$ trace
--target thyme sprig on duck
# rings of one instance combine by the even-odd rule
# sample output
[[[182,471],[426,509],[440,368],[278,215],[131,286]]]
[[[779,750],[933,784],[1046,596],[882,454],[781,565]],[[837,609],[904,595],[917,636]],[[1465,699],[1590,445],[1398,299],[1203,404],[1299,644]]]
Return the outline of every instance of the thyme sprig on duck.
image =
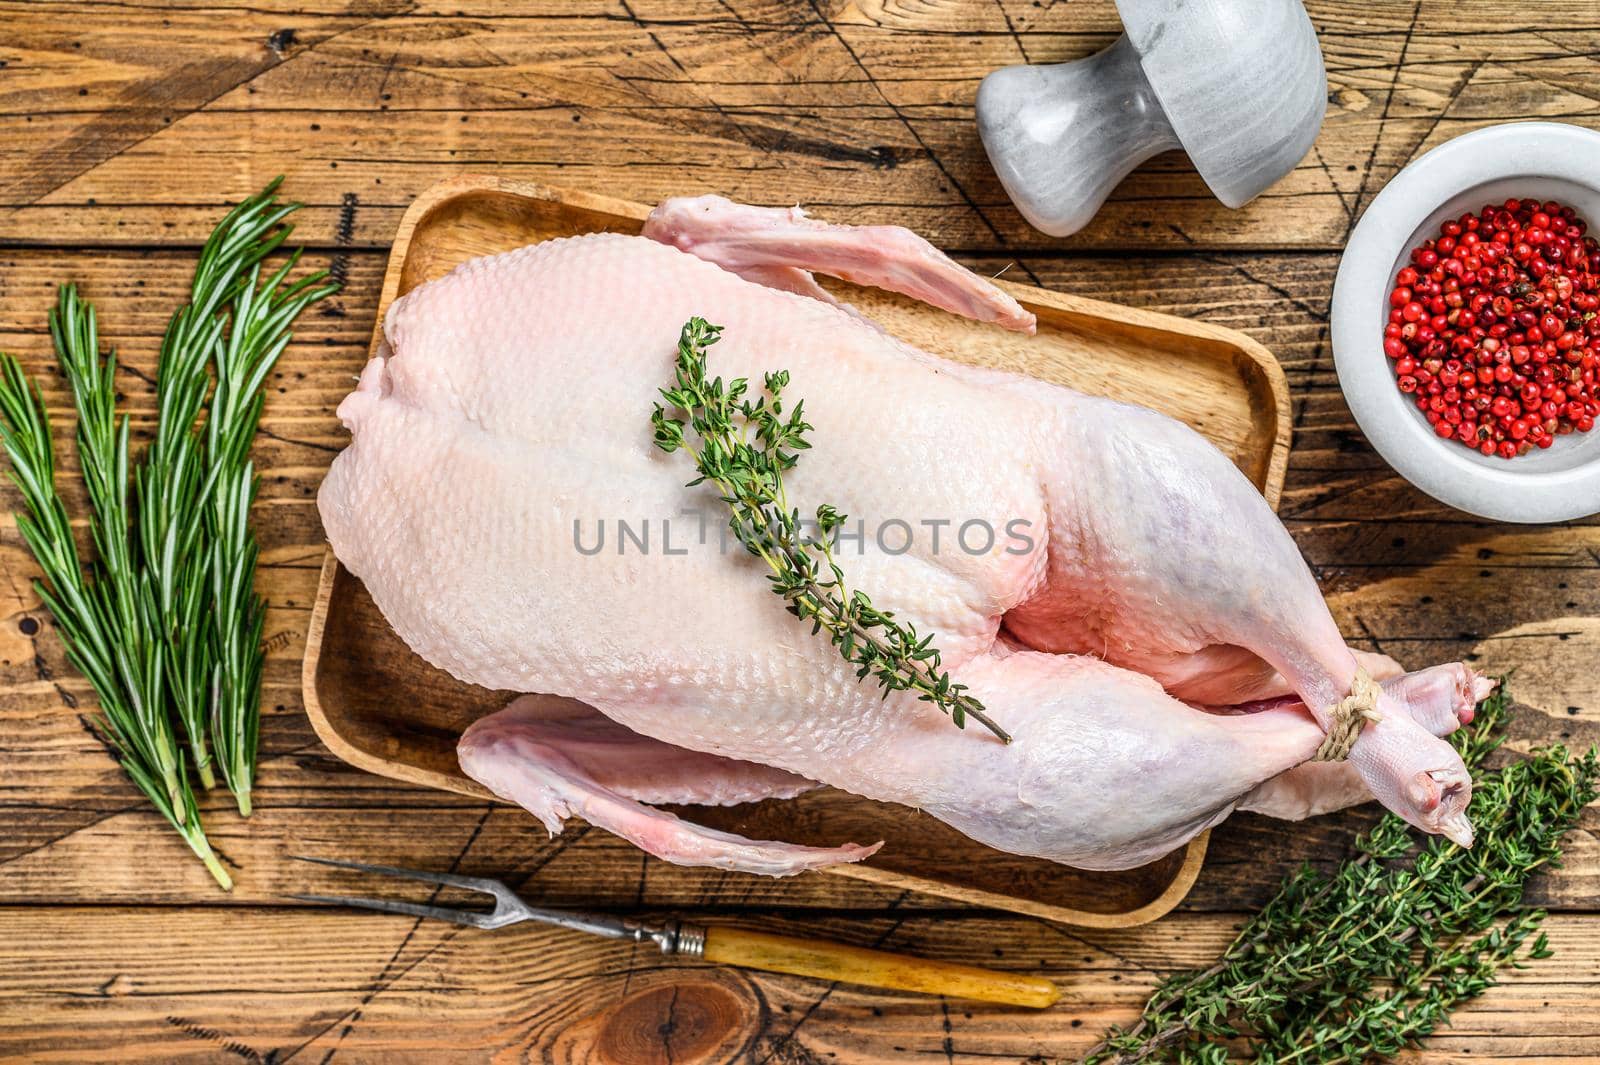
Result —
[[[683,449],[692,459],[699,474],[688,486],[711,482],[729,508],[729,528],[742,547],[768,565],[771,590],[784,600],[789,612],[827,635],[844,659],[856,667],[858,680],[874,677],[884,693],[909,690],[946,713],[959,728],[971,717],[1006,743],[1011,737],[989,717],[983,704],[944,670],[931,635],[919,635],[914,626],[873,605],[866,592],[848,587],[830,544],[847,517],[825,503],[815,509],[815,536],[808,536],[798,510],[789,505],[783,475],[797,464],[799,452],[810,447],[801,402],[785,413],[782,391],[790,384],[787,370],[765,374],[762,392],[752,393],[747,379],[724,380],[707,376],[707,349],[719,339],[721,328],[696,317],[684,324],[678,344],[674,384],[660,390],[666,405],[656,404],[652,417],[655,445],[669,454]]]
[[[1561,838],[1595,796],[1600,767],[1594,750],[1578,756],[1559,746],[1537,749],[1529,757],[1486,771],[1482,763],[1501,743],[1510,705],[1503,686],[1480,706],[1473,724],[1458,731],[1455,742],[1475,776],[1471,815],[1480,833],[1471,851],[1438,837],[1423,837],[1390,814],[1356,842],[1357,854],[1329,875],[1306,867],[1292,874],[1210,969],[1177,975],[1158,988],[1137,1025],[1114,1032],[1090,1054],[1088,1061],[1218,1063],[1233,1060],[1324,1065],[1366,1061],[1414,1045],[1447,1021],[1450,1011],[1494,985],[1501,971],[1550,954],[1539,928],[1545,914],[1523,903],[1524,888],[1535,871],[1559,863]]]

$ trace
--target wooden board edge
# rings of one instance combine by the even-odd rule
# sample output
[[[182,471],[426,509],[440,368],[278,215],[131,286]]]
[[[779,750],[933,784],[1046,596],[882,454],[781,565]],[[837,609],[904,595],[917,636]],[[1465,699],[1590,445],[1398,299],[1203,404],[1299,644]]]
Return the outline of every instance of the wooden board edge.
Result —
[[[1171,880],[1156,898],[1134,909],[1118,913],[1104,913],[1036,902],[1022,897],[963,887],[936,880],[874,867],[865,863],[851,863],[825,867],[821,872],[894,888],[915,890],[921,893],[983,907],[1031,916],[1077,927],[1111,930],[1129,928],[1151,923],[1172,911],[1188,894],[1200,874],[1208,848],[1210,833],[1209,828],[1185,844],[1183,861]]]
[[[1291,399],[1286,373],[1276,358],[1266,347],[1244,333],[1208,323],[1192,322],[1198,332],[1218,338],[1233,346],[1255,365],[1271,399],[1273,430],[1264,483],[1258,486],[1274,513],[1278,510],[1286,477],[1293,432]]]
[[[1262,484],[1256,485],[1275,511],[1280,501],[1292,439],[1292,416],[1287,376],[1275,356],[1263,345],[1246,334],[1230,328],[1183,317],[1064,293],[1037,286],[996,279],[991,282],[1022,303],[1045,306],[1072,314],[1117,322],[1128,326],[1175,335],[1201,338],[1233,349],[1250,365],[1249,373],[1264,386],[1265,398],[1270,399],[1272,432]]]
[[[632,218],[642,222],[651,209],[636,202],[581,191],[485,174],[463,174],[447,178],[428,187],[408,206],[399,223],[392,243],[381,289],[369,355],[375,355],[382,338],[384,318],[390,305],[397,297],[401,276],[414,234],[430,214],[457,198],[483,192],[499,192],[536,199],[572,204],[586,210]]]
[[[346,763],[379,776],[483,799],[500,801],[493,793],[467,778],[458,778],[387,760],[360,747],[348,740],[326,713],[321,703],[318,684],[328,612],[340,565],[330,544],[325,550],[317,591],[307,626],[306,649],[301,672],[302,699],[306,714],[317,736],[332,753]]]

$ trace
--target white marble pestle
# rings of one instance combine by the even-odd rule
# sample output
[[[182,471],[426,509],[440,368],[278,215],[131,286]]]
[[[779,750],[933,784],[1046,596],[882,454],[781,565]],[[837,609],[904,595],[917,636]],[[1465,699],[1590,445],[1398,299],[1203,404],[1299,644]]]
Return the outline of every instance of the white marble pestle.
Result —
[[[1125,32],[1111,47],[1086,59],[1057,65],[1007,67],[988,75],[976,98],[979,129],[986,151],[1010,197],[1031,224],[1050,235],[1064,236],[1086,226],[1115,185],[1138,164],[1161,151],[1182,147],[1215,195],[1230,208],[1239,208],[1295,167],[1315,138],[1326,110],[1326,77],[1315,31],[1299,0],[1118,0]]]

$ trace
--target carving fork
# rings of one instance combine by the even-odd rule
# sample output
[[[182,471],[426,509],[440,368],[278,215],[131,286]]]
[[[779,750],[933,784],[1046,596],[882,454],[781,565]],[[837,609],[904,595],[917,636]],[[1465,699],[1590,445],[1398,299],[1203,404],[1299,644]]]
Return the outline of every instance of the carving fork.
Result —
[[[499,880],[305,856],[291,856],[298,860],[344,869],[400,877],[487,894],[496,899],[493,910],[470,910],[392,900],[311,894],[293,895],[298,900],[446,920],[487,930],[531,920],[614,939],[655,942],[663,953],[752,969],[881,988],[933,994],[1042,1009],[1058,1001],[1060,990],[1047,979],[911,957],[816,939],[799,939],[723,925],[698,925],[671,917],[654,924],[610,914],[532,907]]]

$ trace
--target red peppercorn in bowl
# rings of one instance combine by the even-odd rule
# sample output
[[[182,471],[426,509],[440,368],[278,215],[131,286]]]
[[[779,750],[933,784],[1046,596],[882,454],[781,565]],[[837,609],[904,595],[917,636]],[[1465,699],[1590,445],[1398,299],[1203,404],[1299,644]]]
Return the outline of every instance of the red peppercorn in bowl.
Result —
[[[1600,247],[1575,209],[1555,201],[1512,197],[1443,222],[1437,235],[1410,250],[1409,262],[1397,272],[1382,344],[1394,367],[1398,389],[1411,396],[1438,437],[1508,460],[1553,445],[1560,436],[1593,430],[1600,406],[1595,370],[1600,358]]]
[[[1451,140],[1408,165],[1375,199],[1352,234],[1339,269],[1333,296],[1331,334],[1340,383],[1357,422],[1377,450],[1402,476],[1444,503],[1483,517],[1526,523],[1563,520],[1600,512],[1600,405],[1600,252],[1588,223],[1600,224],[1600,133],[1554,123],[1514,123],[1485,129]]]

